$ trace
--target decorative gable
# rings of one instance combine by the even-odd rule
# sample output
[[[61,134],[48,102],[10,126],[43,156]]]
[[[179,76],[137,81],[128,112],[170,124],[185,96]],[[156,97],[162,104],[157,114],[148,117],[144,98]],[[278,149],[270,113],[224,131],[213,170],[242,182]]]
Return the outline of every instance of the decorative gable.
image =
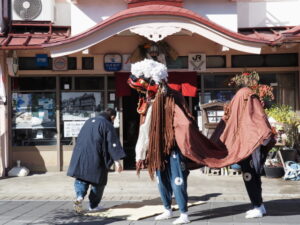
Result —
[[[128,3],[128,8],[136,7],[141,6],[154,4],[165,5],[170,5],[180,7],[184,6],[183,5],[183,1],[185,0],[123,0]]]

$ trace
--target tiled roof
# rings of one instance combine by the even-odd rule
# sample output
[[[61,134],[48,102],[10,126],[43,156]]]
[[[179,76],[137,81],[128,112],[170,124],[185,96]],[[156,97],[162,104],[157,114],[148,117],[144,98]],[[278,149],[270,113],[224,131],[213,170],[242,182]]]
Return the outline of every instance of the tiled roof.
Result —
[[[53,42],[62,41],[70,36],[70,28],[66,27],[53,27],[47,24],[15,24],[7,34],[0,34],[0,49],[37,49],[42,48],[43,44],[48,44]]]
[[[295,26],[293,27],[275,27],[255,28],[249,28],[239,29],[239,33],[240,33],[248,37],[255,38],[262,40],[265,40],[270,42],[274,45],[283,43],[287,43],[292,41],[296,41],[300,42],[300,26]]]
[[[70,28],[60,28],[52,27],[48,30],[44,30],[39,27],[40,31],[36,29],[34,31],[26,30],[20,30],[21,26],[17,26],[5,36],[0,37],[0,48],[5,49],[25,49],[40,48],[64,45],[87,37],[115,23],[126,19],[137,18],[143,16],[176,16],[191,20],[204,25],[218,32],[226,35],[234,39],[241,41],[271,45],[279,45],[286,42],[300,42],[300,26],[283,28],[279,29],[275,28],[249,29],[241,29],[240,32],[233,32],[209,20],[190,10],[184,8],[167,5],[146,5],[142,6],[129,8],[119,12],[86,31],[75,36],[69,37],[70,33]]]

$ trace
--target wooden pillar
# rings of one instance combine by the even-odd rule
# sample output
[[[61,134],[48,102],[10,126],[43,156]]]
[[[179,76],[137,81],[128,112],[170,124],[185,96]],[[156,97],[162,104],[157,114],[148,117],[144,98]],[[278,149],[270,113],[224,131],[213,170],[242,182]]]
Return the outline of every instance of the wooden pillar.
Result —
[[[60,120],[60,87],[59,76],[56,76],[56,118],[57,136],[56,140],[57,144],[57,171],[62,171],[63,160],[63,156],[61,142],[61,137]]]

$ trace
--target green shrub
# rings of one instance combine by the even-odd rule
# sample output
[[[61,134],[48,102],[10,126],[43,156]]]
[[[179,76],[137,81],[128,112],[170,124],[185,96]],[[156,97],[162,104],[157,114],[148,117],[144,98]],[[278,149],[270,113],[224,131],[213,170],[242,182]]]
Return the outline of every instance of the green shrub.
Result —
[[[286,133],[287,137],[287,144],[288,146],[293,148],[295,147],[299,147],[300,143],[299,138],[299,133],[298,129],[300,124],[300,118],[292,108],[292,107],[285,105],[274,105],[270,108],[265,110],[268,116],[274,118],[275,120],[283,125],[284,132]]]

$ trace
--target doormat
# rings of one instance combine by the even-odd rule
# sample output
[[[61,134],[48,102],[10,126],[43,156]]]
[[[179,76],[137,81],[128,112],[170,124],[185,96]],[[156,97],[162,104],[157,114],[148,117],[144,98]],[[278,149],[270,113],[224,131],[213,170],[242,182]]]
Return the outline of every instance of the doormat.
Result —
[[[119,218],[129,220],[138,220],[154,216],[160,214],[164,212],[164,208],[161,203],[159,199],[156,199],[152,200],[148,200],[140,202],[128,203],[112,207],[113,208],[104,209],[103,211],[93,212],[87,212],[83,214],[89,216],[94,216],[108,218]],[[196,201],[194,202],[190,202],[188,203],[188,207],[190,207],[206,203],[205,201]],[[171,206],[173,210],[178,210],[178,205]]]

